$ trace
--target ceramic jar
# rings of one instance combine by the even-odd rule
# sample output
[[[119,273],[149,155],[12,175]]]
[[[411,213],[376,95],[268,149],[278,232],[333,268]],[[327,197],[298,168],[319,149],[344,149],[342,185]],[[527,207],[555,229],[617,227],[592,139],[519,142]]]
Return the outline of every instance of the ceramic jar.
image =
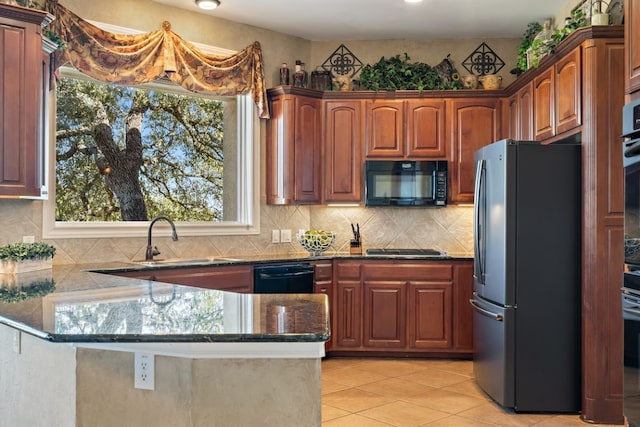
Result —
[[[484,89],[489,90],[495,90],[500,88],[502,80],[502,77],[499,75],[492,74],[488,75],[485,75],[479,78],[480,82],[481,82]]]
[[[479,80],[477,75],[465,75],[461,77],[462,82],[465,89],[477,89]]]

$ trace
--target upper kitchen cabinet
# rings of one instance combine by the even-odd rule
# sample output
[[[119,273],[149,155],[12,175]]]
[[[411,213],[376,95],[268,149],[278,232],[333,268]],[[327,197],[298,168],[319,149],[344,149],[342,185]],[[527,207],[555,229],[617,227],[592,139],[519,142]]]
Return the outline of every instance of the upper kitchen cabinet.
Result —
[[[502,103],[499,98],[461,98],[449,100],[449,114],[451,138],[450,143],[452,157],[450,162],[449,177],[450,186],[449,201],[463,203],[473,202],[475,179],[475,163],[474,158],[476,150],[501,138],[501,107]]]
[[[362,158],[363,148],[363,137],[362,100],[327,100],[324,104],[325,129],[324,140],[324,186],[323,201],[327,203],[359,203],[362,199],[363,162]]]
[[[367,158],[394,158],[403,157],[405,153],[404,134],[404,112],[405,102],[401,100],[367,100],[365,104],[365,109],[366,119],[365,123],[366,155]]]
[[[366,120],[365,124],[366,158],[400,159],[407,158],[413,159],[428,158],[446,158],[445,119],[445,101],[441,99],[376,100],[366,100]]]
[[[575,128],[581,125],[581,114],[582,110],[581,101],[581,47],[579,46],[557,61],[554,65],[554,81],[555,95],[554,99],[555,105],[555,128],[556,134],[560,134],[564,132]]]
[[[504,105],[504,112],[505,116],[504,120],[505,126],[504,130],[505,134],[503,137],[520,140],[529,140],[533,139],[533,83],[529,83],[505,100]]]
[[[266,129],[266,187],[268,204],[319,203],[321,199],[321,178],[322,156],[321,152],[322,122],[322,104],[320,99],[306,96],[273,93],[270,99],[271,119],[267,121]]]
[[[505,136],[516,139],[544,141],[571,130],[579,127],[582,122],[582,107],[581,46],[577,46],[549,65],[540,67],[533,78],[507,98],[505,116]]]
[[[0,130],[0,197],[41,197],[41,189],[44,183],[44,160],[45,96],[48,86],[48,62],[47,53],[53,51],[50,47],[51,43],[45,44],[49,51],[43,51],[42,27],[52,21],[53,17],[45,12],[10,5],[0,4],[0,86],[0,119],[3,124]]]
[[[625,31],[624,35],[625,53],[625,89],[627,94],[634,94],[640,90],[640,1],[636,0],[626,0],[624,3]]]
[[[543,140],[551,137],[555,135],[554,104],[554,91],[553,66],[534,78],[533,83],[534,107],[534,140]]]

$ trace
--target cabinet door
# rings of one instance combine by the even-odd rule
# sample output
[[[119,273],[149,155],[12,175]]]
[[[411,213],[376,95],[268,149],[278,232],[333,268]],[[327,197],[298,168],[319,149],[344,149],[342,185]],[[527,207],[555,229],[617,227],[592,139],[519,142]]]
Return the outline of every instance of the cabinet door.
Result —
[[[313,98],[289,95],[281,95],[271,99],[271,118],[267,121],[266,134],[266,182],[267,204],[317,203],[321,200],[321,179],[321,101]]]
[[[314,293],[322,293],[328,296],[327,297],[329,302],[329,315],[331,320],[334,305],[333,298],[333,286],[332,263],[331,261],[313,262],[314,268]],[[328,351],[332,349],[333,337],[333,333],[331,337],[325,344],[325,351]]]
[[[445,283],[416,281],[409,284],[409,303],[408,312],[409,324],[408,331],[410,348],[418,349],[447,349],[452,347],[452,309],[453,305],[452,290],[452,283]]]
[[[294,200],[295,176],[294,147],[293,143],[295,130],[294,124],[295,110],[295,101],[294,96],[284,95],[270,99],[270,109],[271,117],[266,123],[266,173],[266,203],[275,205],[292,204]]]
[[[402,281],[364,281],[364,303],[363,348],[397,348],[404,349],[406,345],[406,283]]]
[[[475,163],[474,158],[476,150],[482,147],[500,139],[501,100],[483,98],[481,99],[454,99],[450,101],[451,134],[452,160],[450,164],[449,176],[450,188],[449,200],[453,202],[473,202],[475,171]]]
[[[505,138],[520,139],[520,115],[519,100],[517,93],[506,99],[505,104],[506,105],[505,112],[506,116],[505,121],[506,126],[505,133]]]
[[[555,63],[554,67],[555,73],[555,119],[556,133],[558,134],[581,125],[581,48],[578,47]]]
[[[0,122],[4,124],[0,128],[0,196],[40,196],[41,181],[39,159],[40,130],[43,125],[40,120],[42,77],[42,40],[40,24],[45,16],[43,12],[0,5],[0,81]]]
[[[362,141],[363,137],[362,118],[362,106],[361,101],[325,101],[325,119],[324,159],[325,163],[324,172],[324,202],[360,202],[362,197],[361,191],[362,175]]]
[[[370,100],[366,102],[365,114],[366,116],[365,126],[366,158],[385,157],[383,158],[403,157],[404,153],[404,101],[388,101]]]
[[[362,328],[361,324],[362,314],[362,288],[360,281],[342,280],[336,281],[336,303],[334,312],[335,326],[332,328],[335,335],[334,347],[336,350],[343,349],[356,349],[362,346]]]
[[[554,90],[553,67],[551,67],[533,79],[534,103],[534,140],[541,141],[555,135],[555,129],[554,125],[555,121],[554,104]]]
[[[473,261],[461,261],[454,266],[453,322],[454,321],[453,341],[454,349],[458,351],[472,352],[474,348],[473,335],[473,311],[469,301],[473,293]]]
[[[518,122],[519,128],[518,139],[523,140],[533,140],[534,136],[533,129],[533,117],[534,113],[533,106],[534,103],[533,98],[533,84],[530,82],[520,89],[517,93],[518,98],[519,118]]]
[[[406,141],[407,147],[406,152],[406,156],[410,158],[417,158],[421,157],[432,158],[446,158],[447,154],[446,144],[445,117],[445,100],[409,100],[407,103],[406,114],[407,130]]]
[[[624,2],[625,13],[624,11],[625,29],[624,41],[625,45],[625,61],[626,93],[633,93],[640,90],[640,3],[636,0],[628,0]]]
[[[360,348],[362,343],[362,287],[360,279],[360,264],[353,262],[338,262],[334,264],[335,289],[335,294],[334,298],[335,304],[332,316],[333,326],[332,324],[333,346],[334,350],[355,350]]]
[[[321,162],[322,158],[321,149],[321,101],[317,99],[304,97],[295,97],[295,106],[294,157],[295,161],[294,172],[295,190],[294,194],[295,202],[304,203],[319,203],[321,198]]]

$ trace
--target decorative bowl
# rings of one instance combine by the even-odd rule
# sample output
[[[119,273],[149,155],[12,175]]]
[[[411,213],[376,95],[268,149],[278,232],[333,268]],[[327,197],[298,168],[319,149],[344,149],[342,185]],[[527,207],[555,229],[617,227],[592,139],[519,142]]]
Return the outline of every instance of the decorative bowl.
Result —
[[[335,233],[330,231],[318,230],[308,230],[297,235],[297,239],[301,246],[309,252],[311,256],[319,256],[332,245],[335,239]]]

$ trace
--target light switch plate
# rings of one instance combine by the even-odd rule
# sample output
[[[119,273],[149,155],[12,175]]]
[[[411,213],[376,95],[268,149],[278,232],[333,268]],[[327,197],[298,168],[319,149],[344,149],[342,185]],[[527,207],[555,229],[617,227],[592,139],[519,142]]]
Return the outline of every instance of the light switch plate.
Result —
[[[282,229],[281,232],[281,242],[286,243],[291,242],[292,240],[291,230],[289,229]]]
[[[272,230],[272,243],[280,243],[280,230]]]

